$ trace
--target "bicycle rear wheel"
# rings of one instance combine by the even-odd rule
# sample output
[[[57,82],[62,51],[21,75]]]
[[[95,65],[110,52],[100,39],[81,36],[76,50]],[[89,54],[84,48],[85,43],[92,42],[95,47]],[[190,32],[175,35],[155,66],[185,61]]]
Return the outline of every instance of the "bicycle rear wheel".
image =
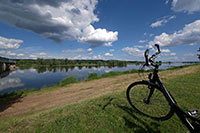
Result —
[[[126,93],[129,104],[139,113],[143,115],[151,118],[157,120],[166,120],[170,118],[173,114],[173,111],[167,100],[162,92],[161,92],[159,87],[155,85],[152,85],[147,82],[143,81],[140,81],[138,82],[133,83],[127,88],[127,92]],[[145,101],[148,97],[151,89],[154,89],[153,93],[150,99],[149,103]]]

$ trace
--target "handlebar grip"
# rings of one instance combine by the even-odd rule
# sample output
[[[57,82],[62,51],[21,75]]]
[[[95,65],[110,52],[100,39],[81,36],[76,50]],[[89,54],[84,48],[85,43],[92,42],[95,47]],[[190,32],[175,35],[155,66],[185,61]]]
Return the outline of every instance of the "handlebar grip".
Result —
[[[156,48],[157,46],[158,52],[158,53],[162,52],[160,50],[159,44],[155,44]]]

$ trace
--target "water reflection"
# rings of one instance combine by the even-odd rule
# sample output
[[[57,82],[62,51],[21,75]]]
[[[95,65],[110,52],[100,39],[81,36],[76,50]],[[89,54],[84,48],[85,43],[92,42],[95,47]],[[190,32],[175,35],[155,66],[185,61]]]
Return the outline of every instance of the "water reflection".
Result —
[[[0,80],[0,90],[3,90],[7,88],[11,88],[20,87],[24,86],[24,85],[20,79],[18,78],[11,78],[7,77]]]

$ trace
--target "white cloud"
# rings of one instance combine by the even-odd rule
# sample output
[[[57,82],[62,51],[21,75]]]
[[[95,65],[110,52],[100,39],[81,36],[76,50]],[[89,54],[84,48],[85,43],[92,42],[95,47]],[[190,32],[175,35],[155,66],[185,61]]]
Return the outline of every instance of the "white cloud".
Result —
[[[44,56],[48,54],[44,52],[40,52],[42,53],[39,53],[39,55]]]
[[[176,12],[185,12],[192,13],[196,11],[200,11],[200,0],[173,0],[172,5],[172,10]]]
[[[139,43],[143,43],[147,42],[147,40],[139,40]]]
[[[35,59],[39,56],[32,54],[30,54],[29,57],[33,59]]]
[[[90,54],[93,54],[93,52],[92,48],[90,48],[86,51]]]
[[[170,55],[175,56],[177,54],[175,53],[170,53]]]
[[[117,41],[118,39],[118,32],[107,31],[106,29],[93,29],[95,28],[91,25],[87,27],[83,32],[84,32],[84,36],[80,38],[79,39],[80,43],[81,42],[92,44],[91,47],[104,46],[112,46],[112,42]]]
[[[91,57],[83,55],[77,55],[73,57],[69,57],[69,59],[80,59],[78,60],[82,59],[80,60],[86,60],[91,59]]]
[[[22,52],[21,54],[17,54],[18,57],[23,57],[24,55]]]
[[[8,57],[6,56],[14,58],[12,57],[16,56],[19,57],[23,57],[25,55],[23,53],[19,53],[19,54],[16,53],[11,51],[1,50],[0,53],[0,55]]]
[[[129,54],[129,55],[138,56],[140,57],[143,56],[144,50],[140,50],[140,49],[133,47],[135,48],[128,47],[126,47],[121,50],[123,51]]]
[[[108,31],[105,29],[94,29],[91,24],[100,21],[95,13],[94,15],[94,11],[99,0],[15,0],[17,1],[11,0],[7,0],[5,1],[1,1],[0,6],[0,20],[11,25],[15,26],[19,28],[26,29],[36,33],[48,39],[53,40],[57,42],[68,40],[77,40],[85,43],[89,43],[93,46],[103,46],[101,45],[110,46],[112,42],[117,40],[117,32]]]
[[[6,54],[9,56],[16,56],[16,53],[9,51],[8,50]]]
[[[85,50],[81,48],[77,48],[79,49],[70,49],[64,50],[61,52],[68,53],[76,53],[85,52]]]
[[[112,57],[114,55],[110,53],[106,53],[103,55]]]
[[[172,52],[168,49],[161,49],[162,54],[163,53],[167,53]]]
[[[0,36],[0,49],[18,49],[19,48],[21,43],[23,43],[23,40],[11,39],[10,39]]]
[[[148,48],[148,45],[134,45],[135,48],[146,48],[144,47]]]
[[[159,18],[161,19],[151,24],[152,29],[153,28],[162,26],[167,23],[171,20],[177,17],[174,15],[172,16],[165,16],[161,18]]]
[[[103,60],[105,58],[103,56],[99,55],[95,55],[94,54],[93,59],[99,59]]]
[[[173,33],[173,34],[162,33],[161,35],[157,36],[155,36],[154,40],[148,43],[151,45],[155,44],[156,43],[160,45],[161,46],[167,46],[184,45],[194,45],[200,43],[200,20],[196,20],[195,22],[185,25],[185,27],[183,29]]]

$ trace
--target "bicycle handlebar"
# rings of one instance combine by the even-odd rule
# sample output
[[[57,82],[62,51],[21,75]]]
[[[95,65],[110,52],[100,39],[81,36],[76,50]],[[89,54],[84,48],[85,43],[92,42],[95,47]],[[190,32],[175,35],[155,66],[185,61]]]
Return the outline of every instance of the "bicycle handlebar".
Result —
[[[147,66],[151,65],[155,67],[157,67],[157,64],[154,63],[154,59],[158,56],[157,55],[161,53],[160,49],[159,44],[155,44],[155,48],[156,47],[158,51],[149,58],[148,57],[149,53],[149,49],[146,49],[145,53],[144,54],[145,58],[145,62],[144,67],[146,65]],[[150,61],[150,65],[149,63]]]

